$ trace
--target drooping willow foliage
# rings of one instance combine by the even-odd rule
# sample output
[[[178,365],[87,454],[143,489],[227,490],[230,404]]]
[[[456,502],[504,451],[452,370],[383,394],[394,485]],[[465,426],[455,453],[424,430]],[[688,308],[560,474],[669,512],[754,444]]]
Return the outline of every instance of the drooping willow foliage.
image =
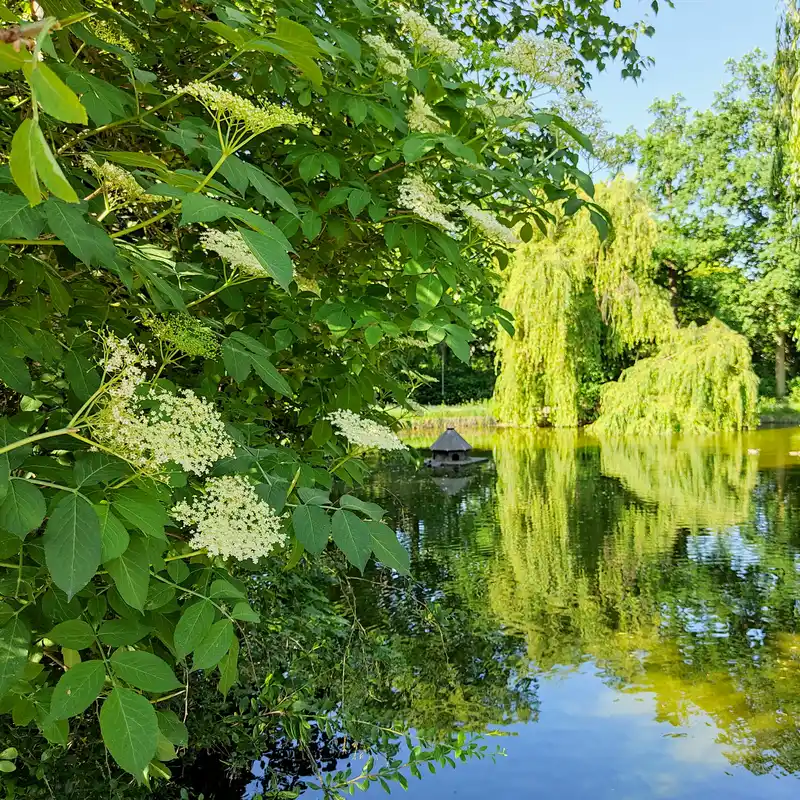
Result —
[[[496,413],[501,419],[519,425],[551,424],[557,427],[572,427],[590,420],[600,406],[600,416],[595,423],[597,431],[614,433],[637,432],[740,430],[754,424],[757,380],[752,370],[750,350],[746,340],[715,319],[704,327],[679,330],[667,293],[653,281],[657,267],[653,254],[658,238],[658,226],[635,184],[619,177],[597,191],[615,224],[614,239],[603,244],[586,218],[559,221],[553,233],[519,249],[508,276],[504,301],[517,320],[516,336],[500,340],[500,372],[495,395]],[[634,358],[642,359],[624,371]]]
[[[593,425],[594,430],[605,433],[657,433],[667,431],[712,432],[722,430],[739,430],[756,425],[757,379],[751,367],[751,353],[746,339],[713,318],[707,325],[678,330],[655,356],[643,359],[625,371],[619,381],[608,384],[603,389],[600,415]]]
[[[653,284],[654,265],[652,254],[659,232],[648,207],[632,182],[619,178],[597,190],[597,198],[614,220],[614,240],[604,247],[587,217],[559,220],[551,236],[543,237],[519,248],[508,274],[503,303],[516,319],[516,336],[500,340],[499,357],[501,369],[495,394],[496,412],[501,419],[520,425],[537,425],[546,421],[558,427],[573,427],[587,419],[596,404],[599,385],[614,376],[613,363],[630,348],[661,343],[671,332],[675,324],[666,292]]]

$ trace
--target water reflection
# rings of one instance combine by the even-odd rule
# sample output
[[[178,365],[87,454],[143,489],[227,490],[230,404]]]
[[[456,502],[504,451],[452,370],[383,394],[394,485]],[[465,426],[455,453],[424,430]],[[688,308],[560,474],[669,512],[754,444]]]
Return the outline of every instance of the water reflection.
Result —
[[[499,630],[515,644],[476,655],[502,661],[510,651],[516,660],[510,670],[495,669],[494,681],[521,673],[520,650],[537,681],[541,721],[522,726],[509,698],[485,697],[484,713],[450,702],[447,713],[454,722],[512,725],[520,740],[509,747],[511,766],[476,765],[461,769],[482,776],[463,787],[459,778],[420,783],[415,796],[433,797],[460,785],[462,795],[480,797],[488,785],[508,794],[503,774],[527,774],[531,791],[557,791],[561,797],[698,797],[724,790],[734,796],[784,797],[793,782],[753,781],[756,776],[800,773],[800,604],[800,459],[788,454],[800,445],[800,430],[686,440],[594,440],[575,432],[503,431],[474,437],[474,444],[492,452],[491,463],[451,477],[385,472],[377,479],[375,492],[398,512],[424,596],[435,598],[443,610],[467,610],[470,630]],[[638,757],[635,773],[644,783],[607,774],[606,759]],[[629,752],[614,754],[614,740],[630,739]],[[485,714],[492,701],[507,709],[505,713]],[[544,741],[542,731],[556,719],[556,732]],[[601,739],[587,744],[587,730]]]

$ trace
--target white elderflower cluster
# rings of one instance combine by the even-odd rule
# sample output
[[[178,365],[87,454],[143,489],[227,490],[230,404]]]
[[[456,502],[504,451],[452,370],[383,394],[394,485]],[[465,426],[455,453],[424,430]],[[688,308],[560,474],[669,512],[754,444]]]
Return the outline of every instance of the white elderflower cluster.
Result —
[[[176,463],[189,472],[200,475],[206,473],[219,459],[234,455],[233,444],[213,404],[186,389],[178,395],[153,387],[147,388],[146,368],[154,365],[142,346],[109,334],[105,340],[105,371],[108,381],[104,402],[92,423],[93,434],[98,442],[135,465],[144,472],[158,475],[168,463]]]
[[[195,81],[183,86],[174,86],[173,90],[182,94],[189,94],[203,104],[210,113],[230,127],[235,128],[238,134],[260,134],[277,127],[303,124],[310,125],[311,121],[309,117],[290,108],[268,103],[259,106],[241,96],[210,83]]]
[[[160,201],[162,199],[148,193],[139,184],[131,173],[109,161],[105,161],[102,165],[97,163],[89,154],[83,154],[82,161],[84,168],[92,172],[99,181],[104,192],[112,200],[112,204]]]
[[[520,240],[512,229],[508,228],[496,219],[492,214],[469,203],[463,203],[461,208],[466,217],[489,239],[497,240],[507,245],[512,246],[520,245]]]
[[[200,239],[202,247],[207,251],[215,252],[225,260],[233,267],[252,277],[269,277],[269,274],[250,250],[241,234],[237,231],[225,232],[214,229],[210,229],[201,234]]]
[[[150,328],[157,339],[181,352],[191,356],[201,356],[205,358],[216,358],[220,353],[220,347],[216,335],[212,329],[190,314],[175,314],[163,320],[154,317],[144,320],[144,324]]]
[[[531,110],[523,95],[515,94],[510,97],[504,97],[499,94],[493,94],[486,98],[487,102],[483,104],[474,106],[478,112],[488,121],[495,122],[500,118],[510,118],[514,119],[531,117]]]
[[[381,71],[390,76],[403,80],[407,78],[407,72],[412,66],[407,57],[397,48],[380,35],[368,34],[362,38],[375,52],[378,58],[378,66]]]
[[[461,45],[447,38],[421,14],[408,9],[401,9],[397,12],[402,26],[406,31],[417,47],[424,48],[433,54],[451,61],[456,61],[464,56],[464,52]]]
[[[144,383],[146,378],[145,370],[149,367],[155,366],[155,362],[149,357],[143,345],[132,342],[126,337],[121,339],[109,331],[103,339],[104,351],[104,370],[107,376],[112,376],[106,393],[119,400],[126,400],[133,397],[138,387]]]
[[[376,449],[388,451],[404,450],[405,446],[391,429],[372,420],[364,418],[349,410],[337,410],[328,415],[327,418],[338,432],[352,444],[369,449]]]
[[[403,178],[399,187],[398,200],[399,207],[412,211],[420,217],[439,227],[451,236],[457,238],[460,232],[456,224],[445,216],[453,210],[451,206],[442,203],[439,199],[435,190],[419,176],[414,175]]]
[[[276,514],[272,508],[258,496],[252,483],[245,476],[231,475],[211,478],[207,482],[203,494],[194,497],[190,502],[182,501],[173,507],[171,513],[176,520],[194,529],[190,544],[194,548],[205,548],[209,554],[240,560],[257,560],[270,554],[274,546],[284,543],[286,535],[282,528],[282,518]]]
[[[128,460],[144,472],[157,475],[170,463],[178,464],[183,470],[199,475],[205,475],[218,460],[234,455],[234,447],[216,410],[210,402],[187,389],[176,395],[159,389],[152,388],[128,399],[113,398],[101,409],[93,430],[99,442]]]
[[[527,75],[537,84],[568,92],[576,91],[579,87],[576,70],[565,62],[575,58],[575,54],[569,46],[558,40],[521,36],[500,54],[501,63],[521,74]]]
[[[409,106],[406,117],[408,124],[410,130],[414,131],[430,133],[440,133],[446,131],[446,125],[444,121],[435,114],[422,95],[416,94],[412,99]]]

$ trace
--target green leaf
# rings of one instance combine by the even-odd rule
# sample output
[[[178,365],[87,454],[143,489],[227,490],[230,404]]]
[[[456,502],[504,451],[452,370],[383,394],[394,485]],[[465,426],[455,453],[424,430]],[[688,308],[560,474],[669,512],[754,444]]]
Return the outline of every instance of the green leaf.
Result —
[[[64,368],[67,381],[78,400],[82,403],[87,401],[99,388],[101,384],[101,378],[94,365],[89,359],[71,350],[66,353],[64,360]]]
[[[123,489],[114,495],[112,503],[112,510],[118,515],[149,537],[160,539],[166,539],[164,528],[169,522],[169,517],[165,509],[158,500],[137,489]]]
[[[210,598],[221,599],[246,599],[246,593],[240,588],[236,587],[233,583],[221,579],[217,579],[212,582],[210,593]]]
[[[124,769],[139,779],[156,752],[159,732],[156,712],[146,698],[129,689],[115,688],[103,704],[100,714],[100,725],[103,741],[114,759]]]
[[[17,447],[0,455],[0,502],[6,495],[9,487],[10,475],[11,470],[15,469],[23,463],[31,452],[31,445]],[[25,434],[11,425],[5,417],[0,417],[0,448],[6,447],[25,438]]]
[[[195,649],[192,666],[193,670],[203,669],[208,670],[217,665],[230,648],[235,637],[232,623],[225,619],[214,623],[206,635]]]
[[[117,256],[114,242],[101,227],[88,221],[81,207],[68,204],[51,197],[45,204],[44,208],[49,227],[58,237],[62,239],[69,250],[80,260],[89,266],[100,266],[107,267],[115,262]]]
[[[32,118],[26,118],[18,127],[12,139],[9,164],[13,180],[28,200],[32,207],[41,202],[42,196],[37,174],[36,164],[37,156],[34,145],[33,132],[39,129]]]
[[[78,203],[78,196],[65,176],[41,131],[36,124],[31,130],[31,145],[36,163],[38,175],[53,195],[69,203]]]
[[[0,73],[15,71],[22,68],[24,64],[31,62],[31,55],[27,52],[25,48],[16,49],[10,44],[2,43],[0,46]]]
[[[102,690],[105,682],[106,674],[104,662],[97,660],[90,660],[75,665],[64,673],[54,688],[50,708],[50,716],[55,720],[65,719],[82,714],[97,698]]]
[[[32,209],[27,199],[18,195],[10,195],[0,191],[0,237],[7,238],[14,238],[21,237],[34,240],[41,232],[44,224],[44,220],[39,210]]]
[[[286,190],[267,176],[264,172],[251,164],[246,164],[247,172],[250,183],[257,191],[271,203],[279,206],[294,216],[298,218],[298,211],[295,202]]]
[[[240,233],[251,252],[269,274],[284,290],[288,290],[289,285],[294,275],[292,262],[286,250],[279,241],[262,233],[239,228]]]
[[[119,478],[128,473],[129,469],[125,462],[101,452],[82,452],[77,454],[73,472],[76,487],[91,486],[112,481]]]
[[[157,716],[159,728],[164,737],[176,747],[188,745],[188,731],[185,725],[174,711],[166,711],[158,711]]]
[[[22,68],[25,76],[34,92],[38,103],[46,113],[64,122],[86,125],[88,122],[86,110],[74,92],[44,63],[38,62],[27,64]]]
[[[359,511],[365,514],[374,520],[379,521],[384,515],[384,509],[374,503],[364,501],[352,495],[346,494],[339,499],[339,503],[341,507]]]
[[[460,337],[452,335],[448,333],[445,339],[447,345],[454,354],[464,363],[469,363],[471,352],[468,341]]]
[[[292,389],[270,360],[264,356],[251,353],[250,358],[252,365],[256,372],[266,385],[275,391],[288,397],[293,395]]]
[[[113,151],[98,150],[92,152],[100,156],[105,159],[127,167],[138,168],[149,170],[159,173],[167,172],[169,167],[160,159],[152,154],[139,152]]]
[[[234,620],[256,623],[260,622],[260,615],[254,610],[250,606],[247,602],[243,601],[236,603],[230,613]]]
[[[134,97],[107,82],[86,73],[71,69],[66,76],[66,84],[79,95],[81,101],[94,125],[99,126],[106,125],[116,118],[125,117],[134,106],[135,101]]]
[[[90,647],[95,641],[94,633],[90,625],[82,619],[73,619],[62,622],[57,625],[47,634],[47,638],[55,642],[61,646],[76,650],[81,650]]]
[[[217,687],[222,696],[226,697],[231,688],[238,680],[238,659],[240,646],[238,640],[235,636],[227,653],[222,659],[219,665],[220,678]]]
[[[372,200],[372,195],[369,190],[361,189],[353,189],[349,194],[347,200],[348,210],[355,219]]]
[[[23,540],[29,532],[38,528],[41,524],[46,513],[46,505],[44,497],[39,489],[32,484],[22,479],[11,478],[5,498],[0,506],[0,527]]]
[[[552,124],[564,131],[580,145],[585,150],[590,154],[594,152],[592,143],[590,138],[582,133],[570,123],[555,114],[551,114],[552,118]]]
[[[149,588],[149,571],[150,561],[147,540],[138,536],[131,539],[129,546],[121,556],[106,563],[105,566],[114,581],[116,587],[124,601],[133,608],[143,611]]]
[[[129,646],[135,644],[151,632],[151,628],[135,620],[125,619],[116,619],[103,622],[98,631],[98,636],[104,645],[112,647]]]
[[[295,535],[307,551],[313,554],[321,553],[327,544],[331,531],[331,518],[325,510],[315,505],[300,505],[295,508],[292,514],[292,521]]]
[[[55,584],[70,599],[91,580],[98,568],[101,557],[101,534],[99,520],[92,504],[79,494],[70,491],[55,506],[44,531],[43,542],[47,566]]]
[[[27,662],[30,634],[24,621],[17,615],[0,630],[0,696],[3,696],[21,675]]]
[[[252,365],[251,353],[239,342],[230,337],[223,342],[222,349],[223,361],[226,371],[232,378],[238,382],[242,382],[249,376]]]
[[[416,285],[416,298],[419,306],[425,310],[429,310],[437,305],[441,299],[444,289],[440,279],[436,274],[428,274],[421,278]]]
[[[115,517],[108,504],[99,504],[94,506],[100,523],[101,535],[101,559],[104,564],[119,557],[128,549],[130,538],[128,532],[124,525]]]
[[[185,195],[182,201],[181,210],[181,225],[197,222],[211,222],[224,217],[244,222],[254,229],[276,239],[276,226],[254,212],[196,193]],[[284,240],[287,250],[291,246]]]
[[[214,605],[207,600],[201,600],[184,608],[181,616],[175,628],[174,639],[175,653],[178,658],[182,659],[195,650],[209,632],[214,621]]]
[[[24,359],[14,354],[13,350],[4,342],[0,342],[0,380],[13,390],[21,394],[29,394],[32,389],[31,377],[28,368]]]
[[[408,575],[410,571],[410,558],[408,552],[398,540],[394,531],[389,526],[373,520],[366,523],[370,533],[373,553],[378,561],[404,575]]]
[[[169,666],[164,660],[149,652],[138,650],[124,650],[120,649],[113,654],[110,660],[111,667],[118,678],[135,687],[144,691],[159,693],[169,692],[182,686]]]
[[[369,558],[371,551],[371,538],[369,530],[361,519],[349,511],[340,509],[335,512],[332,519],[332,536],[335,543],[342,551],[350,562],[362,572]]]

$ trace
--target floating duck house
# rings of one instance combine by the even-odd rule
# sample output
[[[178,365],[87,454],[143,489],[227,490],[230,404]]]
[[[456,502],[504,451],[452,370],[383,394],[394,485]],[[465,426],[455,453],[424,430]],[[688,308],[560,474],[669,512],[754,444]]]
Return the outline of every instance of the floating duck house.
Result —
[[[452,426],[448,427],[430,447],[432,455],[425,463],[429,466],[434,467],[457,466],[478,462],[486,459],[470,457],[469,453],[473,448]]]

